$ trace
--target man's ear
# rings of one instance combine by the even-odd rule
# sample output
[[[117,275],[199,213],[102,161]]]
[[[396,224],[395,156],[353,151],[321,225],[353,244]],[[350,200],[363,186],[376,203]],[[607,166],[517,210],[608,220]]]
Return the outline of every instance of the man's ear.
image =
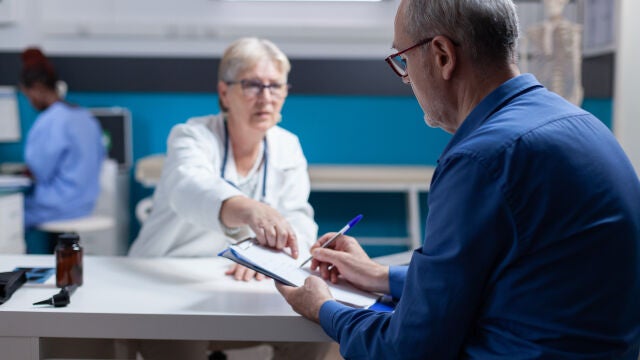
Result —
[[[444,80],[450,80],[457,65],[457,57],[454,43],[447,37],[441,35],[434,37],[431,44],[435,57],[435,63],[440,71],[441,75]]]

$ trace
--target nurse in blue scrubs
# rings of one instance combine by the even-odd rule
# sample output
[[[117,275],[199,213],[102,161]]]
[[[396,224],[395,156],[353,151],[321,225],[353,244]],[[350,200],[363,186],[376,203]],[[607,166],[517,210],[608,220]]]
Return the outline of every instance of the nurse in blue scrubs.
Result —
[[[92,212],[100,190],[99,183],[100,169],[106,153],[101,140],[101,128],[97,121],[87,109],[64,102],[56,90],[58,80],[55,70],[49,61],[39,49],[31,48],[24,51],[22,55],[22,68],[20,76],[20,88],[35,109],[41,112],[27,135],[24,156],[28,171],[34,182],[34,187],[25,197],[25,215],[24,220],[27,233],[39,224],[51,221],[71,219],[86,216]],[[51,253],[55,244],[50,240],[27,235],[27,253]]]

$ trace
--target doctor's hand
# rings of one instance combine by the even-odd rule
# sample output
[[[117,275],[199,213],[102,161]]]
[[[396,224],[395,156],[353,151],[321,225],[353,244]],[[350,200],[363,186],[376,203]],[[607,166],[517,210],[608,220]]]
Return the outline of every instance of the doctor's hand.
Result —
[[[305,281],[304,285],[300,287],[292,287],[275,281],[277,289],[291,306],[294,311],[308,319],[309,319],[319,324],[319,312],[322,305],[329,300],[334,300],[327,285],[323,280],[315,276],[309,276]]]
[[[297,259],[299,253],[297,239],[294,231],[286,219],[275,209],[261,202],[242,196],[235,196],[224,201],[220,211],[220,220],[228,227],[236,227],[248,225],[256,235],[257,240],[261,245],[279,249],[290,248],[293,259]]]
[[[327,233],[318,239],[318,240],[310,249],[313,259],[311,265],[311,270],[319,269],[322,278],[328,279],[333,283],[337,283],[340,276],[362,290],[376,292],[389,293],[389,268],[373,261],[366,253],[359,244],[354,237],[342,235],[326,248],[320,246],[330,239],[336,233]]]
[[[235,280],[242,281],[249,281],[254,278],[258,281],[268,278],[264,275],[239,264],[233,264],[224,274],[233,276]]]

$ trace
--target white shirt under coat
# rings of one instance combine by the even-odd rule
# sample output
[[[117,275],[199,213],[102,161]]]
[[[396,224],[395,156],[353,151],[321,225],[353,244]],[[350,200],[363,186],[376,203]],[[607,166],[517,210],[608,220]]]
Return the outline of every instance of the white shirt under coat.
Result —
[[[167,154],[160,181],[153,195],[153,209],[131,247],[129,255],[141,257],[158,257],[162,256],[185,257],[214,256],[231,242],[253,234],[248,226],[232,232],[220,222],[219,215],[222,203],[233,196],[247,196],[224,179],[235,184],[239,181],[231,145],[228,150],[225,179],[220,176],[225,148],[225,135],[223,115],[219,114],[188,119],[187,123],[174,126],[169,136],[167,147]],[[316,241],[318,228],[313,219],[313,210],[308,201],[310,186],[306,160],[297,136],[275,125],[266,134],[268,153],[265,202],[278,211],[291,225],[297,236],[301,257],[307,257],[310,246]],[[263,170],[262,155],[255,160],[261,164],[255,168],[257,179],[257,190],[250,197],[260,200],[262,194]]]

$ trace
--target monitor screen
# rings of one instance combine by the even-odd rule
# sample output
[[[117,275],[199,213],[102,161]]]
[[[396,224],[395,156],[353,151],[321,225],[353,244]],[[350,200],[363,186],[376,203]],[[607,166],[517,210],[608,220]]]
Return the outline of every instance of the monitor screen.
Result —
[[[130,169],[132,162],[131,137],[131,123],[130,112],[124,108],[115,107],[111,108],[91,108],[90,110],[99,122],[102,128],[103,134],[103,142],[108,153],[108,157],[115,160],[118,164],[120,169]]]

